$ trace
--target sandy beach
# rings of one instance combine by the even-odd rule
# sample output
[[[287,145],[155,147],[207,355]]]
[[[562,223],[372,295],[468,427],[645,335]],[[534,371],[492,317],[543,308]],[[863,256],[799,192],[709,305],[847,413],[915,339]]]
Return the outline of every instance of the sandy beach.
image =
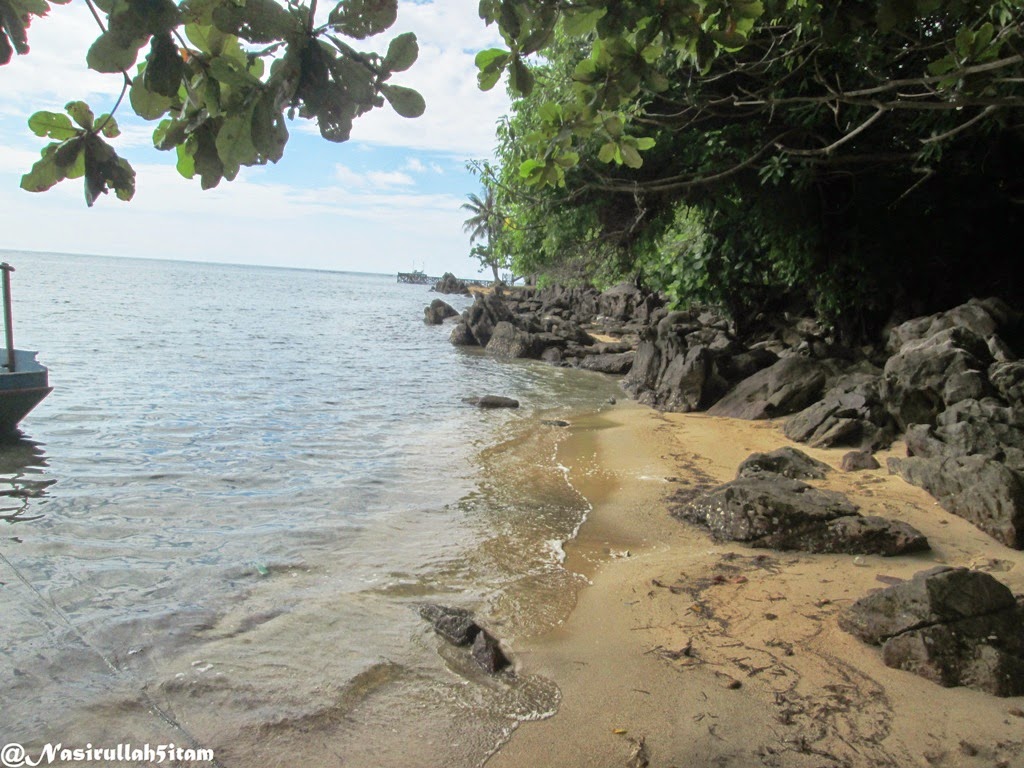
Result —
[[[878,651],[838,628],[837,613],[855,599],[938,564],[986,569],[1018,594],[1024,591],[1024,553],[1009,549],[943,509],[926,493],[885,472],[885,457],[905,453],[901,443],[878,457],[884,468],[847,474],[838,469],[843,450],[800,449],[834,467],[825,480],[811,484],[843,492],[866,513],[910,522],[928,537],[933,550],[920,555],[889,558],[778,552],[713,541],[706,532],[671,517],[669,496],[697,485],[725,483],[749,454],[790,444],[776,422],[744,422],[691,414],[665,414],[627,401],[607,411],[592,423],[576,425],[559,458],[595,509],[575,540],[566,546],[568,567],[590,578],[567,622],[543,636],[518,642],[513,649],[519,670],[552,678],[561,691],[561,707],[553,718],[521,725],[506,745],[487,762],[488,768],[652,766],[656,768],[832,767],[977,766],[1024,767],[1024,698],[998,698],[965,688],[945,689],[910,673],[886,668]]]

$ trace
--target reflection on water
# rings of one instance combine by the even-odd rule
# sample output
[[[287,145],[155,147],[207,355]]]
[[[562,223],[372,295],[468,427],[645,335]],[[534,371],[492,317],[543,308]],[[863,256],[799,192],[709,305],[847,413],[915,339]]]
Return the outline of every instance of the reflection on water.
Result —
[[[590,509],[558,462],[560,446],[573,432],[541,423],[596,409],[617,389],[608,378],[529,363],[506,364],[447,344],[448,329],[422,325],[428,291],[381,277],[35,255],[18,258],[21,333],[50,368],[55,391],[22,425],[29,438],[0,447],[0,632],[0,744],[168,742],[215,748],[220,765],[474,766],[480,763],[519,721],[551,713],[559,700],[555,686],[522,669],[492,678],[477,669],[462,649],[448,648],[417,615],[420,602],[439,602],[471,608],[514,650],[517,640],[555,625],[570,611],[579,578],[562,568],[561,542],[572,536]],[[519,411],[484,411],[461,404],[462,397],[494,393],[523,400]]]
[[[41,445],[20,435],[0,437],[0,523],[14,523],[30,521],[41,517],[41,513],[29,513],[29,500],[42,497],[49,486],[56,482],[55,478],[44,477],[44,471],[47,466],[46,456]]]

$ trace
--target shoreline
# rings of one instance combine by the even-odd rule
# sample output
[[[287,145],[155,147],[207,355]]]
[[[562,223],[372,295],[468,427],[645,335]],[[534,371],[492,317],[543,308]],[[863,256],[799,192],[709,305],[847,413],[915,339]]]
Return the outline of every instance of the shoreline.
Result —
[[[590,583],[578,592],[575,607],[562,625],[541,636],[521,639],[513,650],[520,668],[553,680],[562,692],[559,713],[544,721],[523,723],[486,763],[489,768],[532,766],[773,766],[798,768],[824,766],[1016,766],[1024,764],[1023,698],[998,698],[966,688],[944,688],[912,674],[885,667],[880,652],[838,629],[837,611],[872,590],[940,564],[988,569],[1016,593],[1024,592],[1024,553],[1004,547],[966,521],[941,509],[930,495],[882,469],[849,473],[837,469],[845,449],[800,449],[834,468],[817,486],[842,491],[866,514],[880,514],[915,525],[930,539],[932,552],[891,558],[780,552],[715,541],[705,532],[668,515],[669,493],[695,482],[726,482],[750,453],[796,444],[783,436],[779,421],[741,421],[698,414],[662,413],[630,401],[601,413],[596,423],[580,425],[565,443],[559,459],[593,507],[575,539],[565,544],[567,570],[584,574]],[[898,443],[878,456],[882,462],[904,448]]]

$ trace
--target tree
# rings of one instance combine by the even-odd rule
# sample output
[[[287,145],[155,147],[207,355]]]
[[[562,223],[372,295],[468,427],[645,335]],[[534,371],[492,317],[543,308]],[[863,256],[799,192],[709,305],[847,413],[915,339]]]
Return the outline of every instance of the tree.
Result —
[[[336,4],[323,24],[317,21],[317,0],[280,4],[274,0],[183,0],[87,0],[100,32],[87,55],[90,69],[121,76],[121,93],[111,112],[97,119],[83,101],[70,102],[63,113],[38,112],[29,119],[29,128],[38,135],[52,139],[21,185],[28,191],[42,191],[65,179],[84,178],[86,201],[91,206],[99,195],[113,190],[120,199],[129,200],[134,193],[135,173],[105,140],[119,134],[114,115],[127,95],[130,108],[145,120],[158,121],[153,137],[156,149],[176,152],[178,172],[189,178],[199,177],[203,190],[235,178],[241,167],[278,162],[288,140],[286,117],[316,120],[322,137],[333,142],[347,141],[355,118],[387,103],[402,117],[417,117],[426,109],[423,99],[415,90],[389,82],[393,74],[408,69],[419,56],[415,34],[405,33],[392,39],[385,55],[357,51],[350,42],[386,31],[397,19],[397,0],[345,0]],[[7,64],[14,52],[28,54],[28,28],[32,20],[50,11],[49,0],[0,0],[0,64]]]
[[[492,86],[507,71],[511,88],[523,97],[502,148],[502,181],[542,204],[523,207],[530,225],[543,227],[548,241],[573,236],[579,244],[615,246],[599,258],[636,274],[658,266],[669,231],[680,222],[697,223],[700,249],[681,249],[703,272],[703,278],[667,281],[697,287],[749,317],[782,293],[802,294],[852,336],[881,320],[897,301],[949,302],[969,292],[1012,292],[1013,259],[990,256],[978,271],[978,250],[1006,254],[1000,242],[1019,230],[1023,189],[1015,169],[1023,158],[1024,3],[950,0],[895,0],[820,2],[637,0],[612,5],[581,0],[568,7],[542,2],[484,2],[481,10],[502,29],[509,48],[484,51],[477,57],[482,87]],[[574,228],[556,212],[573,208]],[[536,50],[550,57],[538,67],[534,63]]]
[[[486,185],[483,198],[474,193],[468,194],[469,202],[460,206],[472,214],[464,223],[463,228],[470,236],[470,244],[481,240],[486,242],[472,248],[471,254],[479,259],[482,266],[489,266],[492,270],[495,283],[499,282],[499,269],[507,265],[499,250],[499,240],[504,218],[499,209],[493,187]]]

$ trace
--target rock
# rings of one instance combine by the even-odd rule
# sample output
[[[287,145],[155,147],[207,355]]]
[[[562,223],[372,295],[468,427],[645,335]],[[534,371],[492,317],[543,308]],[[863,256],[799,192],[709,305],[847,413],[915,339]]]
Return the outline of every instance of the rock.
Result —
[[[873,455],[868,451],[852,451],[847,453],[842,457],[841,464],[841,469],[846,472],[878,469],[881,465]]]
[[[826,464],[817,460],[794,448],[786,446],[769,453],[754,453],[741,463],[738,469],[737,477],[753,477],[765,472],[778,474],[793,479],[823,479],[831,468]]]
[[[867,643],[882,646],[883,661],[890,667],[911,671],[944,686],[967,686],[999,696],[1014,696],[1024,694],[1024,610],[1007,587],[987,573],[960,568],[940,567],[918,573],[910,580],[865,596],[839,614],[839,626]]]
[[[929,492],[945,509],[966,519],[1005,545],[1017,549],[1024,549],[1024,479],[1021,474],[1000,463],[980,456],[941,458],[890,458],[887,463],[890,474],[899,474],[904,480]]]
[[[537,335],[521,330],[508,321],[500,321],[494,327],[489,340],[486,345],[486,351],[498,357],[506,359],[524,358],[539,359],[544,350],[544,345]]]
[[[856,507],[840,494],[816,489],[802,482],[773,474],[763,474],[756,477],[741,478],[722,485],[673,512],[676,516],[706,526],[715,539],[743,542],[755,547],[828,553],[895,555],[928,549],[927,539],[909,525],[874,517],[864,518],[859,515]]]
[[[1024,408],[1007,407],[994,397],[979,401],[974,399],[960,401],[938,415],[936,426],[912,425],[905,431],[909,455],[931,458],[943,458],[960,456],[977,455],[1002,463],[1014,470],[1024,470]]]
[[[638,307],[642,306],[645,298],[643,292],[631,283],[621,283],[601,293],[597,299],[597,307],[598,313],[607,317],[620,320],[630,320],[635,316]]]
[[[485,630],[480,630],[475,637],[471,650],[471,654],[475,661],[489,674],[495,674],[505,667],[510,665],[510,661],[502,650],[498,641]]]
[[[625,375],[632,367],[635,353],[630,351],[613,354],[588,355],[579,359],[576,366],[586,370],[615,375]]]
[[[711,415],[745,419],[766,419],[790,414],[805,408],[819,398],[826,381],[827,368],[819,361],[794,356],[780,359],[775,363],[742,381],[708,410]]]
[[[934,424],[937,415],[952,403],[944,398],[960,398],[976,378],[965,374],[980,374],[992,362],[988,347],[983,338],[964,327],[952,327],[929,337],[905,343],[898,352],[886,361],[884,369],[884,398],[888,409],[902,430],[911,424]],[[958,374],[960,378],[947,389],[947,383]]]
[[[856,373],[841,377],[825,394],[821,400],[793,416],[785,424],[784,433],[792,440],[808,443],[815,447],[833,447],[843,445],[852,447],[876,449],[888,446],[895,435],[895,424],[881,398],[882,381],[880,376],[866,373]]]
[[[450,343],[456,346],[473,346],[478,344],[473,336],[467,323],[463,320],[458,322],[453,328],[450,338]]]
[[[986,339],[995,334],[1008,331],[1012,335],[1020,324],[1020,315],[999,299],[973,299],[965,304],[941,313],[908,321],[892,329],[889,336],[888,347],[891,352],[899,352],[905,345],[932,337],[944,331],[954,328],[961,328],[982,339]]]
[[[486,347],[496,326],[503,321],[513,322],[514,318],[509,308],[500,296],[496,294],[487,294],[479,296],[472,306],[463,313],[463,319],[468,329],[469,335],[480,347]]]
[[[448,294],[456,294],[469,295],[470,293],[467,283],[457,278],[450,272],[446,272],[439,281],[436,282],[432,290],[439,293]]]
[[[558,427],[569,427],[570,423],[566,421],[562,420],[550,419],[545,419],[540,422],[544,425]]]
[[[989,379],[1002,398],[1010,405],[1024,403],[1024,361],[1016,362],[997,362],[988,368],[988,375]]]
[[[482,408],[518,408],[520,405],[519,401],[511,398],[493,395],[487,395],[480,397],[471,397],[463,398],[462,402]]]
[[[460,314],[455,309],[441,299],[434,299],[429,306],[424,309],[424,322],[429,325],[441,325],[446,318],[458,316]]]
[[[419,607],[419,615],[430,623],[436,632],[449,642],[457,646],[470,646],[482,631],[475,621],[471,612],[465,609],[448,607],[436,604],[426,604]]]

